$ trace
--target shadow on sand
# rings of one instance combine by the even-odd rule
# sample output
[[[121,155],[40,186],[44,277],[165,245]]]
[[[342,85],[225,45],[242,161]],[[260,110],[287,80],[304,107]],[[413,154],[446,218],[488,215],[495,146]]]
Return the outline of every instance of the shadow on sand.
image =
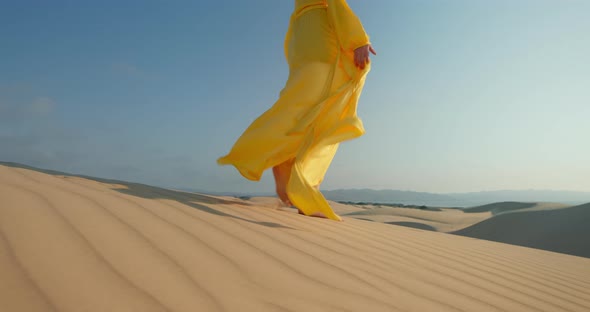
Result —
[[[466,213],[490,212],[495,215],[506,212],[511,211],[519,210],[533,207],[538,203],[516,202],[500,202],[468,208],[462,210]]]
[[[129,195],[147,199],[161,199],[172,200],[199,210],[204,212],[223,217],[227,217],[263,226],[275,228],[283,228],[294,229],[277,223],[269,222],[264,222],[252,220],[226,213],[207,206],[207,204],[229,204],[243,206],[252,206],[252,204],[243,201],[224,199],[201,194],[178,191],[155,187],[143,184],[116,180],[99,178],[56,171],[37,168],[17,163],[0,161],[0,165],[10,167],[27,169],[53,175],[77,177],[108,184],[115,184],[124,186],[126,188],[111,188],[112,190]]]
[[[416,229],[432,231],[436,231],[436,228],[433,227],[429,225],[415,222],[400,221],[402,222],[384,222],[387,224],[402,226],[408,227]]]

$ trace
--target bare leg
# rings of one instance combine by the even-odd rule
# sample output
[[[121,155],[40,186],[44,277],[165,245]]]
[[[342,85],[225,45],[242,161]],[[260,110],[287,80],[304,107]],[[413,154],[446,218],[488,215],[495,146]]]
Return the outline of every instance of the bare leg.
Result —
[[[290,173],[293,162],[291,159],[287,161],[282,163],[274,167],[273,168],[273,173],[275,181],[276,188],[276,192],[280,200],[286,205],[290,206],[292,205],[288,197],[287,190],[286,192],[288,182],[290,177]]]

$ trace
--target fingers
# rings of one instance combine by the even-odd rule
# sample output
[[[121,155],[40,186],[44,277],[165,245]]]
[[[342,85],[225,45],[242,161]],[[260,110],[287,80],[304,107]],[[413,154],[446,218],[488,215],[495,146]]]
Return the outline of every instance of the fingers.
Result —
[[[361,65],[360,69],[363,70],[366,66],[366,65],[369,61],[368,51],[367,53],[366,51],[362,57]]]
[[[376,52],[372,46],[369,46],[369,48],[370,52],[374,54],[375,55],[377,55]]]
[[[354,65],[359,68],[361,68],[363,60],[363,48],[356,50],[354,54]]]
[[[355,66],[361,70],[365,68],[366,64],[368,61],[368,52],[365,50],[367,49],[357,49],[355,52],[354,58]]]
[[[359,48],[357,48],[354,52],[354,62],[356,67],[362,70],[363,70],[370,61],[369,55],[372,53],[376,56],[376,52],[370,44],[367,45]]]

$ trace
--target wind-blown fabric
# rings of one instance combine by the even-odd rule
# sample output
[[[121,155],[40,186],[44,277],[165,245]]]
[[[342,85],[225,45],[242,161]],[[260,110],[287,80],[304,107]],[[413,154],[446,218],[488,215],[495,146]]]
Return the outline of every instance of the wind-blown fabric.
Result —
[[[344,0],[295,0],[295,7],[285,39],[285,54],[289,67],[289,77],[276,103],[253,122],[235,143],[229,154],[217,160],[220,165],[233,165],[246,179],[258,181],[266,169],[279,166],[280,170],[291,172],[287,187],[287,193],[291,203],[308,216],[320,212],[332,220],[340,220],[317,188],[322,181],[340,143],[360,136],[364,133],[362,121],[357,117],[357,105],[370,65],[361,70],[354,65],[354,50],[369,43],[369,39],[360,21]]]

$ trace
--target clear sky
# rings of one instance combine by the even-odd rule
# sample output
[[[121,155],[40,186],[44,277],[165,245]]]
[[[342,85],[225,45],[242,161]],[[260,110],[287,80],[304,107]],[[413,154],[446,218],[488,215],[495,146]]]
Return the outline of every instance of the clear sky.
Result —
[[[250,122],[274,103],[288,75],[283,53],[283,42],[293,0],[165,1],[27,1],[0,0],[0,160],[18,162],[45,168],[169,187],[224,191],[272,191],[272,175],[267,173],[260,183],[245,181],[233,167],[217,167],[216,158],[225,154]],[[365,123],[367,135],[342,145],[321,188],[381,188],[434,192],[456,192],[509,189],[548,189],[590,191],[590,0],[504,0],[484,1],[462,0],[348,0],[365,25],[377,53],[359,104],[359,115]]]

